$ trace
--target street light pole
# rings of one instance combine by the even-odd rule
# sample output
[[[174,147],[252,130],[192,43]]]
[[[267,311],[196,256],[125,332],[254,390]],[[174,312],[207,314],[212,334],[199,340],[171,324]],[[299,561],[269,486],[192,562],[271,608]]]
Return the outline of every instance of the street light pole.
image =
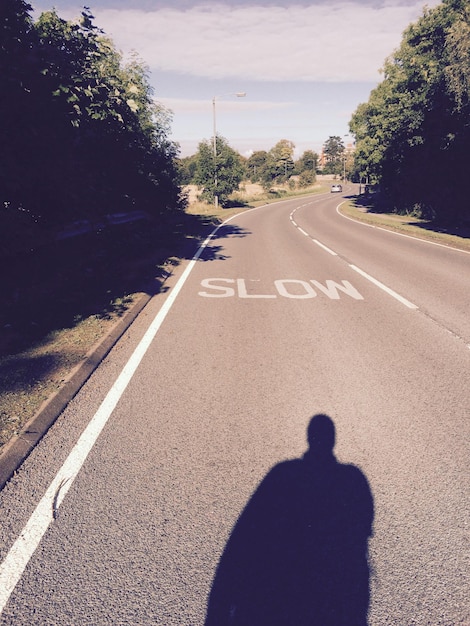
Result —
[[[213,116],[213,146],[214,168],[214,203],[216,210],[218,207],[218,202],[217,187],[218,183],[217,168],[217,162],[216,125],[216,99],[224,96],[213,96],[212,100]],[[233,95],[237,97],[245,97],[247,92],[238,92],[233,94],[224,94],[227,95]]]

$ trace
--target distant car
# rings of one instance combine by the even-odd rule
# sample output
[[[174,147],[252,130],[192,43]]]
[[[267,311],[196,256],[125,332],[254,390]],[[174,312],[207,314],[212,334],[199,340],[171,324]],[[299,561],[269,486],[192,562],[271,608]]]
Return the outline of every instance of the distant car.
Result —
[[[338,184],[335,184],[331,186],[331,193],[341,193],[342,191],[342,185]]]

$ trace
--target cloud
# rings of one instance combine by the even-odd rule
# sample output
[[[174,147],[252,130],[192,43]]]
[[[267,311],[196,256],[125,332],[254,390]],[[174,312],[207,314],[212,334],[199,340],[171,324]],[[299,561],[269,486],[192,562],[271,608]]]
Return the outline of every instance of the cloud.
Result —
[[[114,40],[117,47],[126,53],[134,48],[153,71],[166,71],[212,79],[233,78],[249,80],[280,81],[317,81],[336,82],[377,81],[384,61],[398,46],[404,29],[422,14],[422,2],[404,5],[397,0],[380,6],[365,5],[360,1],[322,4],[307,6],[233,6],[218,4],[194,6],[185,10],[170,8],[148,11],[129,9],[99,9],[95,11],[97,25],[103,28]],[[438,0],[428,0],[428,6],[439,4]]]
[[[212,106],[212,101],[208,99],[202,100],[178,98],[164,98],[157,97],[156,100],[164,106],[175,113],[196,114],[203,113],[205,116]],[[280,102],[257,100],[259,101],[247,100],[243,102],[243,111],[248,112],[263,112],[289,108],[296,105],[295,103],[286,101]],[[240,105],[236,100],[232,101],[228,100],[217,100],[217,109],[228,113],[233,112],[240,113]]]

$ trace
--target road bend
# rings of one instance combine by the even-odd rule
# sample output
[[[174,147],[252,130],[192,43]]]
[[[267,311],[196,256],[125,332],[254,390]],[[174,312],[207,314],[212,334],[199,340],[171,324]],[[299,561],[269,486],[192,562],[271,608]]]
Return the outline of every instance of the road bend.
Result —
[[[169,280],[167,292],[155,296],[0,494],[1,624],[70,626],[115,624],[204,625],[209,604],[209,624],[273,624],[259,616],[279,615],[279,624],[350,624],[389,625],[469,625],[468,505],[470,318],[470,255],[355,223],[336,212],[342,195],[325,194],[268,205],[239,215],[221,226],[192,261],[183,263]],[[335,459],[328,450],[332,428],[336,432]]]

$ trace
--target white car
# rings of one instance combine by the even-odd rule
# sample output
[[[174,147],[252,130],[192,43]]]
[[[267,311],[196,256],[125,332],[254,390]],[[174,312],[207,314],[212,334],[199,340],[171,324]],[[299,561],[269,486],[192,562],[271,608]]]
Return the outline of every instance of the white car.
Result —
[[[342,186],[339,184],[335,184],[331,186],[331,193],[341,193],[342,191]]]

